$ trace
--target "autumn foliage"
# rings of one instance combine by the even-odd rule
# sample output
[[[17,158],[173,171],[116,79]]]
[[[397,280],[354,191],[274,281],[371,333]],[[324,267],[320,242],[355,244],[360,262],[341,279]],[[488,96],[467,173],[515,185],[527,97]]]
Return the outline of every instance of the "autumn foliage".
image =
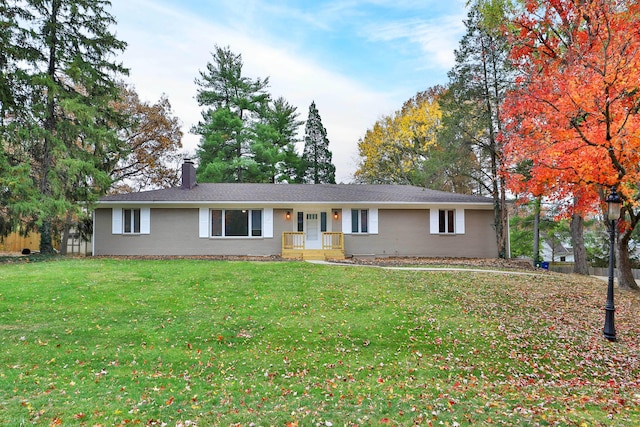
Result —
[[[114,182],[110,192],[117,193],[153,188],[164,188],[179,185],[178,166],[182,159],[181,151],[182,145],[182,132],[180,128],[181,124],[178,118],[174,116],[168,99],[164,95],[155,105],[141,100],[135,90],[130,87],[120,86],[120,100],[113,105],[115,109],[126,116],[128,120],[125,127],[119,131],[119,136],[125,149],[123,155],[117,159],[110,176]]]
[[[429,156],[429,150],[435,147],[436,141],[436,133],[441,124],[442,113],[438,101],[440,87],[428,91],[420,92],[406,102],[400,110],[390,115],[385,116],[378,120],[371,129],[367,130],[365,137],[358,142],[358,150],[362,159],[358,169],[355,173],[355,177],[358,181],[370,183],[397,183],[418,185],[422,184],[416,173],[420,168],[421,163]]]
[[[576,208],[582,212],[597,209],[603,187],[617,185],[629,207],[637,198],[637,183],[640,178],[640,96],[639,90],[640,48],[640,9],[635,2],[603,0],[589,1],[566,0],[544,1],[529,0],[513,22],[511,57],[521,73],[516,81],[516,88],[509,95],[503,111],[510,124],[506,134],[505,155],[512,169],[507,176],[511,190],[564,199],[578,196]]]

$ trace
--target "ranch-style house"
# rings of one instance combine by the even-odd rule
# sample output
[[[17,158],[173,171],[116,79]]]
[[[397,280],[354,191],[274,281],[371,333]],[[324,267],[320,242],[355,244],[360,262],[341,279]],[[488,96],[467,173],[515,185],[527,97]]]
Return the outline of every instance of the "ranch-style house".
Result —
[[[457,194],[404,185],[320,184],[272,184],[196,183],[195,167],[189,159],[182,166],[182,187],[106,196],[99,201],[94,212],[93,254],[118,256],[135,255],[200,256],[281,256],[285,258],[324,259],[339,259],[347,257],[470,257],[494,258],[498,256],[492,200],[484,197]]]

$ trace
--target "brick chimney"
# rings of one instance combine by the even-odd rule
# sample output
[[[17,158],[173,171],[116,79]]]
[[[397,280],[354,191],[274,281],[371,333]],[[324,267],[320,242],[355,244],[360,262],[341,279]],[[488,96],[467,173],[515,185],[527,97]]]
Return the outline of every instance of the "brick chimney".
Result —
[[[182,180],[181,189],[191,189],[197,185],[196,178],[196,170],[192,160],[185,157],[182,167]]]

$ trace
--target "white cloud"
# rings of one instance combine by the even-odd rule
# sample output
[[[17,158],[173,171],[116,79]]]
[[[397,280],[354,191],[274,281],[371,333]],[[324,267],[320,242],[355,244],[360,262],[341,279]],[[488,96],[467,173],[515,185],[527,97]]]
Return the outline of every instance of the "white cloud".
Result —
[[[300,119],[306,120],[311,102],[315,101],[330,142],[330,148],[333,154],[333,162],[337,167],[337,181],[349,181],[356,167],[352,160],[357,151],[357,142],[364,134],[367,128],[371,127],[381,113],[388,113],[397,107],[402,101],[401,97],[369,89],[351,79],[322,68],[312,61],[291,56],[288,52],[270,46],[243,46],[242,51],[251,53],[243,56],[247,73],[252,76],[266,75],[270,76],[271,93],[276,97],[282,96],[298,108]]]
[[[367,87],[355,79],[332,71],[331,64],[321,64],[309,46],[298,46],[296,40],[273,36],[263,27],[248,31],[248,21],[218,24],[207,18],[206,13],[198,15],[189,12],[181,6],[170,7],[151,0],[114,0],[112,11],[118,21],[116,29],[118,37],[130,44],[122,59],[131,70],[130,79],[143,100],[156,101],[164,92],[171,103],[175,114],[182,120],[185,134],[183,142],[186,149],[193,153],[198,145],[198,137],[189,133],[189,129],[200,120],[201,110],[195,99],[197,88],[193,81],[212,59],[211,54],[215,45],[230,46],[233,52],[242,54],[244,62],[244,74],[250,77],[270,77],[270,93],[275,97],[283,97],[298,109],[301,120],[306,120],[310,103],[315,100],[329,139],[338,181],[349,182],[356,167],[357,142],[381,115],[391,113],[416,92],[400,87],[402,82],[398,82],[393,90]],[[455,26],[451,23],[437,29],[419,25],[417,21],[408,26],[406,22],[381,28],[377,36],[384,40],[406,38],[421,45],[423,50],[431,55],[440,66],[447,66],[456,40],[448,40]],[[241,4],[259,14],[254,1],[246,1]]]
[[[405,39],[419,46],[423,54],[422,57],[426,68],[435,68],[450,69],[454,64],[454,51],[457,47],[459,39],[464,31],[464,25],[460,16],[444,16],[436,20],[424,20],[416,19],[392,22],[368,27],[366,31],[370,40],[377,41],[396,42],[399,46],[403,46],[402,40]]]

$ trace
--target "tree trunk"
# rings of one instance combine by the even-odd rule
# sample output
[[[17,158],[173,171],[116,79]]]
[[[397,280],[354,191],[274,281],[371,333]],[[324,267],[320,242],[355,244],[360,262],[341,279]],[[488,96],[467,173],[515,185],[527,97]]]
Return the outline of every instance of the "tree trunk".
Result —
[[[43,141],[40,176],[40,192],[45,197],[47,202],[52,198],[53,194],[52,184],[49,175],[55,161],[53,151],[54,142],[52,140],[56,130],[56,100],[54,96],[54,91],[50,90],[47,93],[46,114],[44,124],[44,128],[46,131]],[[54,1],[51,5],[51,10],[49,18],[50,24],[46,26],[47,30],[48,65],[47,74],[53,83],[56,81],[57,62],[57,34],[56,34],[58,14],[61,6],[59,1]],[[53,240],[52,236],[53,230],[53,215],[50,211],[45,213],[40,230],[40,252],[46,254],[50,254],[54,253]]]
[[[510,258],[509,241],[509,223],[507,206],[506,201],[506,185],[505,181],[501,177],[500,182],[500,210],[501,232],[499,248],[500,252],[500,257],[505,259]]]
[[[506,230],[503,219],[504,215],[504,210],[498,198],[494,198],[494,217],[496,234],[498,254],[498,258],[506,258],[506,239],[505,241]]]
[[[49,220],[43,220],[43,224],[39,227],[40,239],[40,253],[45,254],[53,254],[55,251],[53,245],[53,239],[52,222]]]
[[[62,239],[60,243],[60,254],[63,255],[67,255],[68,248],[67,248],[70,230],[72,217],[72,213],[68,212],[66,216],[62,237]]]
[[[534,214],[533,245],[533,262],[535,267],[539,267],[540,259],[539,245],[540,237],[539,229],[540,215],[541,199],[539,196],[536,200],[534,207]]]
[[[586,254],[586,250],[583,233],[584,229],[584,220],[582,216],[574,213],[571,219],[571,234],[574,257],[573,273],[583,275],[589,275]]]
[[[629,252],[629,242],[632,233],[632,229],[628,229],[623,232],[617,232],[616,247],[617,273],[618,285],[620,289],[639,291],[640,289],[633,276]]]

